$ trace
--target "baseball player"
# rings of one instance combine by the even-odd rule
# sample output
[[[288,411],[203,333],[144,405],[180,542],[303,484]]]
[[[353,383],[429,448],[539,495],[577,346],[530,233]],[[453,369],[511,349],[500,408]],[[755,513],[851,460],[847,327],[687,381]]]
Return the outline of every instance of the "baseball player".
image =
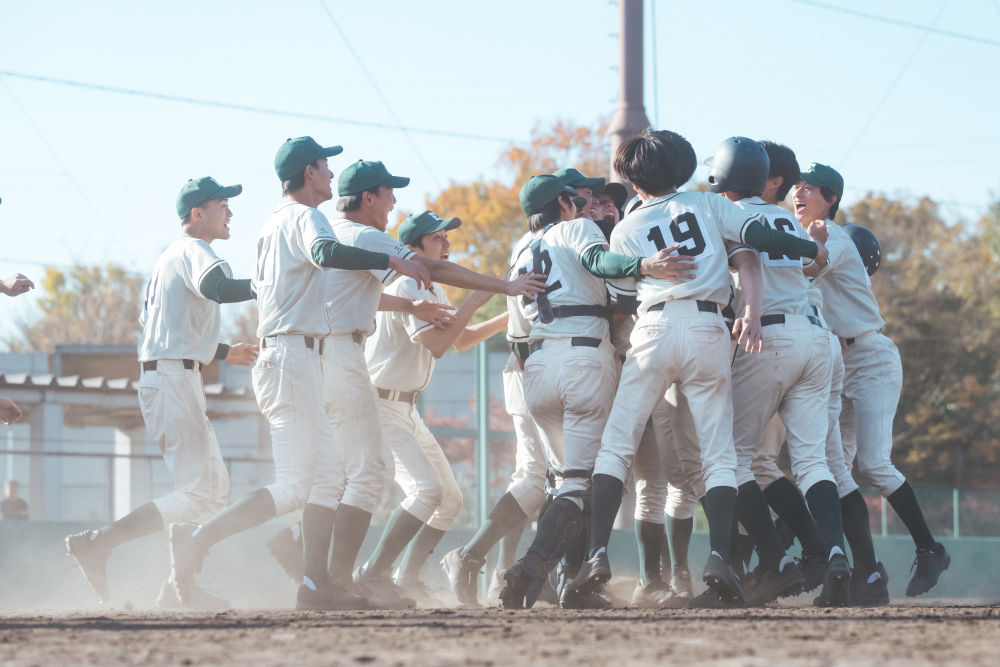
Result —
[[[0,293],[13,297],[27,293],[29,290],[34,288],[34,283],[28,278],[22,274],[18,273],[4,280],[0,281]],[[0,423],[11,424],[18,422],[23,415],[20,409],[15,402],[8,398],[0,396]]]
[[[365,272],[335,271],[328,273],[326,315],[331,326],[321,355],[324,372],[324,400],[337,442],[341,443],[342,464],[335,468],[316,468],[311,493],[302,514],[306,580],[327,577],[337,586],[350,586],[355,563],[384,483],[393,477],[393,458],[380,428],[377,392],[371,381],[364,356],[363,340],[374,331],[376,313],[383,286],[393,283],[399,273],[384,269]],[[385,233],[389,213],[395,205],[394,189],[408,185],[410,178],[391,175],[381,162],[359,160],[347,168],[338,179],[338,209],[343,215],[331,224],[339,240],[413,261],[427,268],[433,280],[454,286],[524,296],[545,288],[544,282],[530,274],[508,281],[478,274],[454,263],[415,253]],[[389,577],[381,577],[381,572],[359,573],[358,590],[381,607],[410,607],[414,604]],[[332,534],[333,546],[327,562]]]
[[[457,312],[447,328],[438,330],[433,324],[402,313],[382,312],[378,315],[375,333],[366,344],[365,357],[372,383],[376,388],[382,433],[395,461],[395,479],[407,495],[389,520],[379,543],[364,568],[366,579],[388,579],[394,562],[408,544],[412,545],[397,581],[405,593],[426,602],[430,600],[429,592],[419,579],[421,567],[454,521],[462,507],[462,494],[442,449],[424,423],[415,406],[417,399],[430,380],[435,361],[453,345],[460,350],[468,349],[506,328],[508,316],[504,313],[480,324],[468,325],[474,313],[494,296],[493,292],[475,291]],[[458,218],[442,218],[432,211],[425,211],[417,215],[410,215],[399,226],[397,237],[412,253],[438,260],[448,260],[450,247],[448,232],[462,225]],[[435,284],[423,290],[410,278],[394,281],[385,291],[408,299],[434,301],[451,306],[442,286]]]
[[[647,256],[624,257],[607,251],[607,240],[593,221],[579,216],[575,191],[555,174],[532,177],[520,191],[520,200],[534,238],[526,250],[512,263],[511,274],[545,273],[549,286],[532,301],[520,300],[511,312],[510,335],[516,341],[528,343],[529,351],[524,370],[524,391],[529,410],[539,430],[549,460],[558,466],[554,473],[559,480],[554,499],[540,517],[536,536],[524,557],[506,570],[500,600],[505,608],[522,608],[533,604],[549,571],[565,553],[566,543],[578,533],[589,488],[590,472],[599,443],[597,436],[605,421],[613,393],[616,364],[609,336],[610,316],[604,278],[651,275],[665,281],[688,269],[688,264],[669,257],[670,248],[654,250]]]
[[[856,457],[859,471],[889,502],[907,527],[916,545],[915,571],[907,587],[907,596],[916,596],[930,590],[951,561],[942,543],[934,540],[912,488],[891,462],[892,425],[902,385],[902,372],[898,349],[882,331],[883,323],[865,266],[850,236],[842,227],[831,222],[839,206],[843,192],[843,177],[828,165],[813,163],[803,173],[793,198],[796,216],[803,225],[810,223],[829,234],[827,245],[830,257],[826,266],[815,271],[815,281],[822,293],[825,316],[831,330],[841,338],[844,361],[844,408],[840,417],[845,459],[849,466]],[[883,575],[873,563],[873,554],[866,554],[866,563],[855,562],[856,575],[871,585]]]
[[[159,257],[146,290],[138,357],[142,372],[139,384],[139,404],[148,433],[157,442],[173,482],[173,492],[141,506],[111,524],[65,537],[66,547],[101,602],[109,601],[105,567],[114,547],[164,529],[172,523],[205,519],[226,506],[230,482],[214,430],[208,419],[201,367],[217,359],[250,367],[259,352],[256,345],[240,343],[231,346],[218,343],[221,319],[220,304],[252,300],[250,279],[233,280],[228,264],[212,251],[211,242],[230,238],[230,199],[242,193],[242,185],[223,186],[210,176],[189,180],[180,191],[176,206],[182,233]],[[186,602],[211,608],[225,603],[197,590]],[[169,607],[174,598],[172,587],[164,584],[158,602]]]
[[[285,198],[267,220],[258,238],[256,270],[251,282],[261,311],[257,332],[262,348],[251,375],[258,404],[270,423],[275,472],[274,484],[258,489],[200,525],[181,523],[170,526],[171,580],[182,602],[188,602],[197,586],[194,579],[210,547],[222,539],[302,507],[309,493],[315,471],[340,467],[338,444],[323,404],[322,344],[332,327],[324,308],[330,293],[324,275],[331,266],[355,271],[390,270],[424,281],[431,279],[423,266],[404,258],[342,245],[318,206],[332,198],[332,174],[327,159],[343,152],[340,146],[323,147],[309,136],[285,140],[275,155],[275,167]],[[297,606],[304,609],[367,608],[367,602],[321,577],[316,581],[304,580],[298,591]]]
[[[703,500],[710,525],[711,553],[702,579],[723,598],[739,604],[743,599],[741,584],[727,561],[736,495],[736,459],[732,436],[732,408],[729,374],[730,339],[719,310],[730,298],[726,241],[746,244],[759,250],[794,253],[813,258],[819,250],[814,243],[765,227],[759,214],[749,215],[727,200],[711,193],[677,192],[675,186],[680,156],[672,141],[653,131],[622,143],[615,156],[615,171],[632,183],[643,202],[612,231],[611,250],[638,257],[656,249],[680,243],[679,253],[697,260],[696,277],[680,285],[651,278],[609,280],[609,291],[620,303],[640,300],[639,317],[631,338],[631,345],[593,471],[591,554],[573,585],[580,587],[598,584],[611,578],[606,549],[621,499],[623,485],[641,434],[656,402],[676,380],[689,404],[698,436],[706,494]],[[754,350],[760,344],[759,282],[743,287],[748,294],[746,315],[738,318],[733,332],[739,334],[738,343]],[[740,251],[733,258],[751,254]]]

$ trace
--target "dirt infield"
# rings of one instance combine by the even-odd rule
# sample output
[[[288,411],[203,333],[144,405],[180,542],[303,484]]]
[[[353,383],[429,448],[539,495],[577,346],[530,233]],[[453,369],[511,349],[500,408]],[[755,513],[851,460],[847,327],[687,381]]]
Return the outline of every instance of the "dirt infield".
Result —
[[[808,664],[893,665],[934,664],[995,665],[1000,647],[1000,606],[897,606],[881,609],[822,610],[790,607],[719,612],[647,610],[568,611],[550,608],[516,612],[495,609],[336,613],[240,610],[214,614],[165,612],[57,613],[9,613],[0,615],[0,663],[7,665],[71,664],[196,664],[551,665],[631,665],[716,663],[738,665]]]

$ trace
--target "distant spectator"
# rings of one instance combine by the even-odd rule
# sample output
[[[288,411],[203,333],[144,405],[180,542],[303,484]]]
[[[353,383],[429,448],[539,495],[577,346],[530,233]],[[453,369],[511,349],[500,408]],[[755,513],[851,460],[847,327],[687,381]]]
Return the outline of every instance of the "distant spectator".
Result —
[[[19,489],[19,483],[15,480],[11,480],[5,483],[5,495],[2,501],[0,501],[0,510],[3,520],[26,520],[29,518],[28,511],[28,505],[26,501],[18,495]]]

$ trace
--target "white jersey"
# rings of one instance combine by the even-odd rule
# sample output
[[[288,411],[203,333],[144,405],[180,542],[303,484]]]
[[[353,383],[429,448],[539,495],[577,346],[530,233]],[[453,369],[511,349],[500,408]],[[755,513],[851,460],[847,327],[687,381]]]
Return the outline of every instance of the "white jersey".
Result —
[[[507,296],[507,306],[509,317],[507,331],[507,339],[511,342],[527,342],[531,329],[531,322],[525,319],[518,306],[521,297]],[[529,247],[537,235],[537,232],[528,232],[515,243],[508,265],[513,266],[517,258],[521,256]]]
[[[221,322],[220,305],[204,296],[200,290],[201,281],[214,267],[221,266],[227,277],[231,277],[229,266],[213,252],[208,242],[184,234],[172,243],[158,259],[147,287],[144,307],[142,334],[138,348],[138,361],[190,359],[206,364],[211,362],[217,349]]]
[[[436,362],[433,354],[417,340],[421,333],[433,329],[434,325],[407,313],[388,311],[378,311],[376,318],[376,331],[366,342],[365,356],[372,384],[379,388],[402,391],[421,391],[428,385]],[[428,289],[419,287],[413,278],[404,277],[386,288],[384,293],[409,299],[432,301],[451,306],[450,302],[441,285],[435,283]]]
[[[648,257],[673,244],[681,244],[677,253],[696,259],[695,277],[680,284],[652,277],[613,279],[607,281],[612,296],[635,296],[640,300],[639,315],[645,313],[649,306],[670,300],[691,299],[713,302],[723,306],[728,303],[730,296],[727,254],[734,244],[744,243],[743,234],[753,220],[764,222],[760,214],[746,212],[720,195],[710,193],[680,192],[649,199],[625,217],[611,232],[611,251],[629,256]]]
[[[375,330],[375,318],[383,287],[393,282],[400,275],[390,268],[364,271],[357,270],[331,269],[326,274],[326,313],[329,320],[332,334],[341,334],[357,332],[369,335]],[[415,254],[383,231],[343,218],[333,220],[332,229],[337,239],[342,243],[366,250],[406,258]]]
[[[871,283],[863,262],[851,237],[840,225],[827,220],[829,236],[826,246],[829,254],[829,261],[815,281],[822,292],[823,302],[823,314],[831,330],[840,337],[852,337],[882,328],[884,321],[880,315],[877,301],[871,289]]]
[[[514,278],[523,273],[545,273],[548,287],[544,295],[538,295],[533,299],[517,299],[517,306],[524,319],[531,322],[530,341],[552,338],[587,337],[605,339],[609,334],[609,320],[599,315],[581,315],[546,318],[546,307],[539,304],[547,300],[549,308],[585,306],[607,307],[607,290],[604,279],[596,277],[585,268],[582,261],[584,253],[597,246],[607,247],[607,241],[599,227],[589,219],[579,218],[550,225],[533,237],[513,260],[507,277]]]
[[[285,201],[276,209],[265,223],[258,237],[256,270],[253,279],[259,311],[259,322],[257,332],[259,338],[281,334],[326,335],[330,330],[330,324],[324,307],[327,301],[323,275],[326,270],[314,261],[312,247],[318,242],[336,239],[326,217],[319,210],[291,201]]]
[[[762,269],[761,315],[778,314],[812,314],[807,294],[810,283],[801,269],[815,261],[810,258],[802,258],[796,255],[785,255],[774,252],[761,252],[760,256]],[[764,224],[768,227],[802,238],[808,238],[801,225],[792,213],[782,207],[766,202],[759,197],[752,197],[735,202],[749,214],[759,213],[764,216]]]

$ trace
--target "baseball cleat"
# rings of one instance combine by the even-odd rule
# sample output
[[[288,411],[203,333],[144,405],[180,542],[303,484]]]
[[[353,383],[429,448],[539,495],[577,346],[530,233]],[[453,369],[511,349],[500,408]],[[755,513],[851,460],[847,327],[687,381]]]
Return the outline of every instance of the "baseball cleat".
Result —
[[[758,569],[754,584],[746,594],[746,606],[763,606],[781,597],[788,597],[802,592],[804,580],[802,575],[797,566],[791,562],[787,562],[780,572],[773,572],[762,567]]]
[[[713,552],[709,557],[704,570],[703,581],[727,606],[743,606],[745,599],[742,584],[730,565]]]
[[[941,574],[948,569],[951,559],[944,546],[940,543],[935,543],[933,548],[918,549],[911,571],[915,568],[916,570],[907,586],[906,595],[911,597],[920,595],[928,591],[936,585]]]
[[[882,563],[876,563],[876,570],[867,577],[862,576],[855,571],[852,575],[849,587],[851,605],[859,607],[870,607],[885,606],[889,604],[890,600],[887,586],[889,579],[888,575]],[[874,574],[878,576],[873,580],[871,579]]]
[[[296,525],[286,527],[267,540],[265,544],[272,555],[292,581],[301,582],[304,575],[304,566],[303,545],[301,539],[301,529]]]
[[[103,542],[97,539],[97,531],[89,530],[83,532],[67,536],[65,542],[68,554],[73,558],[83,574],[87,582],[98,598],[99,602],[103,604],[110,600],[106,573],[107,561],[110,555],[110,550],[105,548]]]
[[[447,553],[441,560],[441,564],[449,580],[451,588],[461,606],[470,607],[480,607],[477,598],[478,574],[485,563],[485,559],[478,559],[468,554],[463,554],[463,548],[457,548]]]
[[[584,594],[596,592],[611,578],[611,570],[609,560],[605,549],[600,549],[597,553],[583,563],[576,577],[564,586],[564,591],[568,588],[579,594]]]
[[[299,586],[297,594],[296,605],[296,610],[342,611],[347,610],[362,610],[371,608],[368,601],[364,598],[350,593],[342,587],[329,582],[312,589],[304,584]]]
[[[693,596],[693,586],[692,577],[690,571],[687,567],[679,567],[672,570],[670,582],[670,588],[675,596],[682,599],[690,600]]]
[[[566,609],[607,609],[613,607],[614,603],[597,591],[585,592],[576,591],[569,587],[565,587],[562,592],[559,603],[560,607]]]
[[[174,587],[181,602],[186,604],[196,596],[195,590],[197,586],[194,580],[195,575],[200,572],[206,552],[197,545],[194,535],[199,526],[192,523],[176,523],[169,526],[169,543],[171,563],[170,582]]]
[[[798,560],[798,567],[804,579],[804,583],[801,589],[805,592],[809,592],[822,585],[827,567],[826,559],[821,555],[807,555]]]
[[[814,600],[814,607],[845,607],[850,605],[850,586],[851,570],[846,556],[842,554],[835,554],[828,563],[821,594]]]
[[[489,605],[494,605],[499,604],[499,594],[504,584],[504,574],[506,570],[498,568],[493,570],[492,574],[490,576],[490,582],[488,587],[486,603]]]
[[[409,580],[397,578],[395,581],[401,592],[405,597],[414,599],[419,608],[427,608],[431,609],[444,608],[445,604],[438,598],[434,591],[422,581],[418,579],[411,579]]]
[[[645,584],[639,583],[634,590],[631,600],[631,606],[641,608],[686,608],[690,602],[690,597],[686,598],[676,595],[669,585],[661,580],[655,580]]]
[[[519,560],[504,572],[504,585],[500,592],[500,598],[501,606],[506,609],[516,609],[531,608],[537,599],[545,578],[537,578],[532,576],[523,562]]]
[[[386,609],[401,610],[414,609],[417,601],[404,595],[401,589],[391,578],[388,574],[378,575],[362,571],[356,576],[355,585],[357,594],[367,599],[371,609]]]

